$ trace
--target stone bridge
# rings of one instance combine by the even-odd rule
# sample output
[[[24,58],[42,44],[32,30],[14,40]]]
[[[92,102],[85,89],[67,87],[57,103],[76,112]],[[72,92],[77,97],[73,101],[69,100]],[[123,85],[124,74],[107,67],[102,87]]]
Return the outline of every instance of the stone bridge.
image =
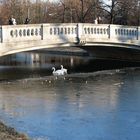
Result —
[[[76,46],[84,49],[88,51],[92,54],[95,55],[99,55],[106,56],[112,58],[114,58],[113,57],[118,59],[122,57],[126,58],[126,55],[128,59],[129,58],[134,56],[137,57],[132,59],[136,59],[140,60],[140,27],[134,26],[113,25],[105,24],[99,24],[77,23],[66,23],[64,24],[58,23],[56,24],[38,24],[16,25],[5,25],[0,27],[0,56],[26,51],[41,49],[46,48],[63,47],[67,46],[74,47]]]

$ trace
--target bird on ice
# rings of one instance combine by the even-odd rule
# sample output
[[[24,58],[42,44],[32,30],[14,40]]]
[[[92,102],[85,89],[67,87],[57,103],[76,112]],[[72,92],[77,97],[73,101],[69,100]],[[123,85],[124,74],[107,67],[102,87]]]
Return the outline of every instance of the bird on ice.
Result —
[[[64,75],[64,71],[60,69],[61,70],[56,70],[55,67],[52,67],[53,72],[51,73],[56,76]]]
[[[64,74],[67,74],[67,69],[63,68],[63,65],[61,65],[61,70],[64,71]]]

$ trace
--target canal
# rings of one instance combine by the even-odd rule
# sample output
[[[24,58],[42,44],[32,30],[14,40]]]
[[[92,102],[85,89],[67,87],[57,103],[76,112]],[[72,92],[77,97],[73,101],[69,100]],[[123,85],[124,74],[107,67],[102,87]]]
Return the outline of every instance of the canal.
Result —
[[[125,62],[114,60],[97,60],[89,57],[71,56],[64,56],[33,52],[27,52],[0,58],[0,119],[8,125],[13,127],[20,132],[24,132],[25,133],[34,140],[109,140],[132,140],[140,138],[140,93],[140,74],[139,63]],[[61,64],[68,69],[68,75],[57,77],[52,75],[52,67],[55,66],[58,70]]]

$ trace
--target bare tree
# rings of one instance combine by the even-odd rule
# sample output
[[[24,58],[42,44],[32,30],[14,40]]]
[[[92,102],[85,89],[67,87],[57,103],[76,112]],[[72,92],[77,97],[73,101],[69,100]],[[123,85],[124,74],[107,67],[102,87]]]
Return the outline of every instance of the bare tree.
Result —
[[[108,19],[110,24],[113,24],[116,16],[118,12],[118,6],[120,2],[120,0],[110,0],[106,3],[103,1],[101,1],[102,5],[101,9],[102,8],[106,13],[107,16],[108,14]]]
[[[79,22],[83,23],[87,22],[87,23],[91,22],[92,23],[96,17],[102,17],[102,19],[104,23],[117,24],[138,25],[140,24],[140,4],[138,4],[140,0],[126,0],[114,0],[107,0],[107,4],[104,0],[60,0],[56,2],[51,2],[48,0],[45,1],[43,0],[3,0],[3,3],[0,4],[0,9],[1,13],[0,16],[1,20],[1,24],[7,24],[10,16],[13,16],[16,20],[18,24],[23,24],[25,20],[27,17],[31,19],[31,23],[58,23]]]

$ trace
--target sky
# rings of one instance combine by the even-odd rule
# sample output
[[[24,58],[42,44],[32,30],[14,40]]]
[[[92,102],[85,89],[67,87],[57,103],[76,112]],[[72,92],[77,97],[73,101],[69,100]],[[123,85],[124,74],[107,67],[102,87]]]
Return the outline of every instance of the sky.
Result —
[[[111,0],[103,0],[104,2],[109,4]],[[60,0],[58,0],[48,0],[51,2],[56,2]]]
[[[59,0],[44,0],[44,1],[57,2],[61,0]],[[109,4],[111,1],[112,0],[102,0],[107,4]]]

